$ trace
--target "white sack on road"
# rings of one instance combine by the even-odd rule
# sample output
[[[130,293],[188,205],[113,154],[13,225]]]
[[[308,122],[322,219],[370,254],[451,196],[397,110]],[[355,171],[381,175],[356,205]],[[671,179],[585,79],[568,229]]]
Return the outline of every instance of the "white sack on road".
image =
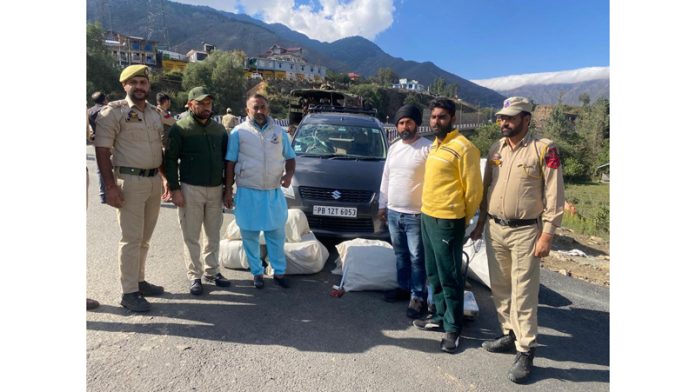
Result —
[[[231,214],[231,221],[226,230],[225,235],[225,239],[230,240],[241,240],[241,233],[240,229],[236,223],[236,218],[234,214]]]
[[[485,240],[485,231],[481,239],[477,241],[472,241],[469,237],[462,250],[470,257],[468,275],[490,288],[490,279]],[[466,261],[466,257],[463,255],[463,261]]]
[[[301,237],[301,241],[297,242],[286,242],[284,246],[284,251],[287,264],[285,273],[288,275],[294,275],[313,274],[322,270],[329,256],[329,250],[317,239],[311,231]],[[267,275],[273,275],[273,268],[269,265],[266,270]]]
[[[388,242],[358,238],[353,240],[342,242],[336,246],[339,255],[336,261],[337,266],[333,273],[343,275],[340,286],[346,291],[379,290],[388,290],[398,287],[397,279],[396,258],[392,247]]]
[[[304,241],[303,237],[311,231],[305,214],[299,209],[288,209],[288,218],[286,222],[285,228],[286,242],[299,242]]]
[[[249,269],[248,259],[243,249],[242,242],[241,240],[230,240],[224,239],[220,241],[219,258],[220,264],[226,268],[233,269]]]

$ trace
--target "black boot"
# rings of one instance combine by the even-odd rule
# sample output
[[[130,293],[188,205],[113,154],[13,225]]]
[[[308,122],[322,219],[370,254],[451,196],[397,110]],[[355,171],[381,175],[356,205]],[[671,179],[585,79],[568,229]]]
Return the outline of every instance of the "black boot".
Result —
[[[525,381],[531,373],[533,366],[533,361],[535,353],[535,348],[530,348],[529,352],[517,352],[513,365],[508,373],[508,377],[512,382],[517,383],[521,383]]]
[[[515,352],[515,342],[516,338],[513,331],[509,331],[509,335],[503,335],[493,340],[485,341],[481,346],[487,351],[496,353],[511,352]]]

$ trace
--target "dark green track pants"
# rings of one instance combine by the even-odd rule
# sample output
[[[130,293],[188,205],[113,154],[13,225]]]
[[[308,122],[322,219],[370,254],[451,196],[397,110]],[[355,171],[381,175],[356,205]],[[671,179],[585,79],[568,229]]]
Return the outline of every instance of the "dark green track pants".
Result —
[[[463,325],[463,304],[464,280],[461,273],[462,261],[462,254],[466,225],[466,219],[441,219],[422,214],[421,219],[422,234],[425,256],[425,264],[428,283],[433,292],[433,301],[436,311],[433,320],[442,321],[445,332],[460,332]]]

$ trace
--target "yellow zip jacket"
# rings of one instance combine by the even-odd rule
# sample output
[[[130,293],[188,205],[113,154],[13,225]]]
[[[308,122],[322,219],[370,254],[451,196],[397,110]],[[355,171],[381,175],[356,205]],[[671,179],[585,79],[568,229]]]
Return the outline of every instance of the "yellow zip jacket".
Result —
[[[441,142],[436,137],[426,162],[421,211],[429,216],[446,219],[459,219],[465,217],[468,223],[473,217],[478,209],[483,196],[483,187],[480,169],[480,152],[470,141],[459,133],[457,128],[446,135],[445,139]]]

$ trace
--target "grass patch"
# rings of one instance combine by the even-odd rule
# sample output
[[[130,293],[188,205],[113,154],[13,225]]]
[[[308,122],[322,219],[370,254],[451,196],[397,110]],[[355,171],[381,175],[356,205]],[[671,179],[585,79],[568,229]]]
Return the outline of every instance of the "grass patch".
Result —
[[[609,184],[595,183],[590,183],[586,184],[565,184],[565,195],[566,201],[571,202],[575,205],[577,211],[577,215],[571,216],[566,212],[563,218],[562,226],[571,229],[577,233],[599,237],[609,240],[610,231],[609,210]]]

